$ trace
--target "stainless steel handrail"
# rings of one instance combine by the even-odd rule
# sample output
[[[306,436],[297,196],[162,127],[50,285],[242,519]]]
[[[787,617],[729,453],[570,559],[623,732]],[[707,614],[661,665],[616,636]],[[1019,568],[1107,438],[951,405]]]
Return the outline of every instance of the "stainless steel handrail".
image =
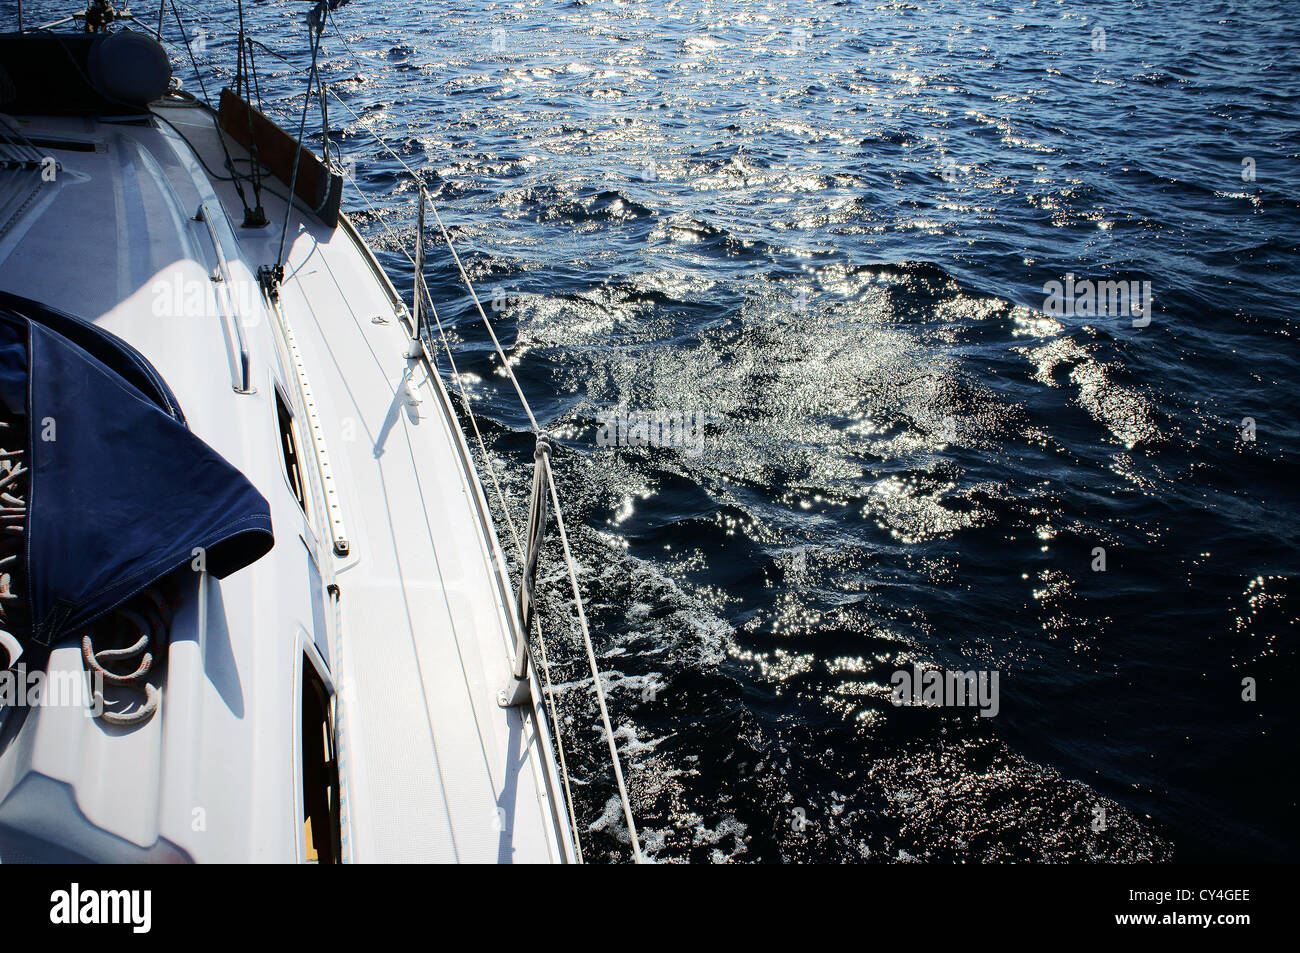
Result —
[[[225,218],[217,200],[208,200],[201,204],[195,218],[205,223],[217,257],[218,269],[212,280],[224,284],[217,297],[222,299],[222,292],[226,292],[226,303],[229,299],[230,272],[223,248],[222,242],[217,230],[217,222]],[[238,351],[237,366],[232,385],[236,393],[251,394],[255,392],[252,382],[251,359],[240,316],[233,313],[232,308],[223,306],[222,310],[232,327]]]
[[[526,534],[526,547],[523,551],[516,605],[518,620],[514,661],[509,682],[498,697],[503,707],[518,705],[528,697],[529,641],[533,626],[537,569],[548,516],[546,459],[551,451],[551,445],[545,434],[538,434],[534,454],[534,474]]]

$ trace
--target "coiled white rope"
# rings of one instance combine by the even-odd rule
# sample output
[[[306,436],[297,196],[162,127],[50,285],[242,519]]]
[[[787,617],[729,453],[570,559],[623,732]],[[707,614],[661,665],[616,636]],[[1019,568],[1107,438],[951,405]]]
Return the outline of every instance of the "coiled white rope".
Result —
[[[84,664],[97,683],[93,690],[94,709],[101,721],[119,727],[133,727],[148,721],[158,709],[161,691],[147,679],[154,661],[153,651],[156,642],[162,644],[169,632],[172,614],[164,596],[157,588],[151,588],[129,606],[121,607],[113,614],[111,624],[119,641],[124,632],[128,640],[131,634],[139,633],[135,643],[104,649],[96,649],[89,631],[82,638],[82,655]],[[105,683],[120,688],[131,688],[144,694],[145,702],[131,710],[113,711],[102,690]],[[136,664],[134,671],[124,674],[112,672],[107,665]]]
[[[22,631],[30,624],[25,596],[25,529],[27,514],[27,486],[29,469],[24,463],[26,436],[16,422],[5,419],[0,421],[5,446],[14,446],[15,440],[21,449],[0,448],[0,648],[4,652],[0,672],[13,667],[23,653],[23,646],[9,630]]]

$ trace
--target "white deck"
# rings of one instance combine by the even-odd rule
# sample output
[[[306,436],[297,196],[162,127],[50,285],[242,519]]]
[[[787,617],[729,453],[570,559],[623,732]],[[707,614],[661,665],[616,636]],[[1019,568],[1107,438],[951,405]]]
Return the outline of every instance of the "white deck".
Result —
[[[231,183],[211,181],[170,128],[53,119],[22,123],[29,138],[72,137],[100,144],[97,152],[52,151],[63,166],[59,182],[0,243],[0,287],[94,321],[128,341],[152,361],[175,392],[193,430],[245,472],[271,504],[277,545],[263,560],[221,582],[204,576],[202,596],[176,620],[166,666],[163,707],[152,723],[122,737],[75,712],[41,708],[22,728],[25,739],[0,751],[0,825],[28,824],[42,791],[68,791],[80,814],[108,837],[84,856],[115,860],[170,852],[197,860],[294,860],[302,855],[293,722],[301,645],[313,646],[328,666],[339,697],[345,853],[360,862],[544,862],[568,859],[569,848],[544,726],[534,708],[501,710],[495,695],[506,682],[513,638],[509,590],[476,477],[442,385],[421,362],[404,359],[407,335],[390,287],[349,231],[293,216],[281,305],[316,402],[351,549],[346,558],[334,557],[298,379],[275,316],[258,303],[243,310],[255,393],[241,396],[231,388],[237,345],[230,326],[218,318],[156,315],[157,284],[179,274],[201,288],[216,264],[205,224],[190,220],[203,201],[218,197],[230,220],[218,228],[238,301],[250,300],[255,267],[274,260],[285,209],[281,199],[264,196],[270,228],[241,230],[242,210]],[[281,471],[273,394],[278,386],[292,405],[317,504],[305,520]],[[215,171],[224,166],[209,112],[196,106],[159,106]],[[51,667],[80,668],[75,651],[60,649]],[[340,589],[336,627],[324,589],[333,579]],[[206,830],[193,831],[194,807],[205,810]],[[162,768],[143,777],[135,770],[152,759]]]

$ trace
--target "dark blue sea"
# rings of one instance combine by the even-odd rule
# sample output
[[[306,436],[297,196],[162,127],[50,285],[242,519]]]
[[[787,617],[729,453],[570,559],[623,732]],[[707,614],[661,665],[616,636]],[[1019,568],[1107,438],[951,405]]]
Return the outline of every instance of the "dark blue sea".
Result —
[[[646,854],[659,862],[1300,860],[1296,818],[1300,477],[1300,6],[1280,0],[1155,2],[802,2],[798,0],[454,0],[436,3],[355,0],[334,13],[320,52],[322,78],[354,112],[330,100],[332,139],[362,187],[344,200],[401,290],[411,290],[417,190],[370,134],[382,135],[423,178],[485,303],[540,424],[557,439],[556,472]],[[629,850],[553,526],[543,561],[543,623],[587,858],[625,860]],[[530,488],[533,437],[433,222],[426,278],[511,507],[523,509]],[[248,30],[291,61],[255,54],[264,106],[292,131],[302,110],[309,3],[247,2]],[[893,704],[891,678],[916,666],[998,674],[998,709]],[[234,2],[190,0],[177,5],[212,94],[234,71]],[[1150,282],[1145,313],[1052,307],[1045,288],[1069,282]],[[690,441],[603,447],[601,421],[691,420]],[[181,45],[176,72],[199,93]],[[319,116],[312,102],[308,141],[319,147]]]

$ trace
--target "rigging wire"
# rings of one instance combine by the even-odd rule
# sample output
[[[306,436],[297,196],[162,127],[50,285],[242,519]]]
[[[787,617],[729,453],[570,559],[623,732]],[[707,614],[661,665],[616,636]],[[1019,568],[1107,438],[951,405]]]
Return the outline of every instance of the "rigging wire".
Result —
[[[311,65],[307,88],[304,94],[303,110],[300,120],[292,174],[289,189],[290,196],[295,194],[302,149],[302,140],[313,82],[317,75],[317,57],[324,28],[323,18],[315,25],[309,17],[309,33],[315,26],[314,37],[311,48]],[[292,206],[292,201],[286,204],[285,216],[276,264],[277,271],[282,275],[284,260],[284,249]]]
[[[577,605],[583,641],[593,674],[593,682],[603,725],[609,744],[615,777],[636,863],[643,860],[607,706],[605,694],[591,641],[571,553],[569,548],[549,457],[545,457],[545,464],[568,571]],[[493,342],[496,352],[529,420],[534,434],[540,434],[539,426],[502,346],[476,292],[434,203],[430,198],[430,208],[465,285]],[[335,91],[335,97],[370,134],[389,155],[396,160],[418,183],[423,179],[384,140],[368,127],[352,107]],[[472,411],[467,404],[467,411],[472,415]],[[330,18],[337,34],[338,29]]]
[[[202,74],[199,69],[191,47],[189,39],[176,7],[174,0],[170,0],[170,5],[193,69],[208,107],[212,110],[212,105]]]
[[[552,501],[555,508],[556,519],[587,655],[593,676],[594,685],[625,819],[627,824],[635,862],[643,863],[638,835],[622,770],[615,737],[610,720],[598,665],[592,645],[574,562],[570,550],[549,456],[544,454],[541,459],[545,467]]]
[[[262,188],[261,166],[258,146],[253,124],[253,118],[251,109],[252,91],[249,74],[254,70],[251,48],[245,53],[245,32],[243,0],[238,0],[239,31],[238,36],[236,91],[250,107],[244,110],[247,119],[250,157],[250,177],[255,204],[255,208],[251,213],[246,210],[244,227],[262,227],[269,224],[261,200]],[[249,66],[245,67],[246,57]]]
[[[233,177],[232,181],[244,211],[246,224],[254,214],[250,208],[238,173],[235,169],[223,134],[218,123],[217,128],[217,137],[220,144]],[[189,39],[176,7],[175,0],[168,0],[194,71],[199,81],[201,90],[205,101],[210,111],[214,112],[202,76],[191,48]]]
[[[636,862],[641,863],[643,859],[619,758],[603,686],[591,641],[572,558],[563,526],[563,519],[549,458],[545,457],[545,464],[558,526],[561,532],[564,554],[578,609],[580,626],[587,657],[593,673],[593,683],[604,729],[610,748],[616,782]],[[514,387],[535,434],[540,432],[531,408],[513,371],[493,327],[486,314],[452,242],[451,237],[431,199],[430,207],[466,286],[492,339],[501,362]],[[367,128],[379,144],[419,182],[420,177],[382,138]],[[335,92],[335,98],[364,126],[360,116]],[[484,458],[494,483],[496,479],[490,460],[483,447]],[[473,412],[466,395],[465,399],[467,412],[473,421]],[[379,213],[363,194],[363,198],[378,217]],[[441,330],[441,322],[434,309],[434,316]],[[520,547],[518,537],[515,532],[516,547]],[[414,266],[414,259],[403,253]],[[560,726],[556,722],[557,738]],[[475,421],[474,426],[477,435],[478,429]]]
[[[593,682],[604,729],[609,743],[615,776],[636,862],[643,862],[640,847],[616,745],[615,737],[609,717],[604,689],[599,673],[576,577],[576,573],[563,524],[563,519],[549,458],[545,457],[545,465],[556,512],[557,525],[560,529],[566,563],[578,608],[580,626],[584,644],[593,674]],[[490,335],[505,371],[512,383],[535,434],[540,433],[535,417],[490,321],[487,316],[455,248],[450,235],[431,199],[430,208],[455,262],[460,275],[467,288]],[[382,148],[419,182],[420,177],[381,137],[366,127]],[[335,97],[364,128],[364,121],[336,92]],[[483,448],[491,477],[496,482],[490,459]],[[466,409],[473,421],[473,412],[466,395]],[[442,326],[435,309],[430,308],[441,331]],[[510,520],[517,548],[520,548],[518,537]],[[363,200],[378,214],[372,203],[362,194]],[[414,260],[408,255],[404,256],[414,265]],[[556,723],[557,738],[560,729]],[[474,426],[477,435],[478,429],[475,421]],[[479,441],[482,447],[481,435]]]
[[[526,556],[510,507],[501,488],[491,457],[488,452],[462,376],[459,371],[444,327],[439,317],[426,284],[420,281],[427,304],[436,324],[450,366],[452,377],[458,388],[501,509],[513,540],[520,567],[524,565]],[[533,614],[537,626],[539,654],[542,662],[548,710],[551,723],[554,727],[556,746],[566,798],[566,806],[578,862],[583,863],[581,840],[578,834],[569,774],[561,731],[558,720],[545,637],[542,631],[540,618]],[[392,235],[386,223],[379,219],[381,226]],[[372,203],[362,197],[378,216]],[[359,193],[361,187],[352,180]]]

